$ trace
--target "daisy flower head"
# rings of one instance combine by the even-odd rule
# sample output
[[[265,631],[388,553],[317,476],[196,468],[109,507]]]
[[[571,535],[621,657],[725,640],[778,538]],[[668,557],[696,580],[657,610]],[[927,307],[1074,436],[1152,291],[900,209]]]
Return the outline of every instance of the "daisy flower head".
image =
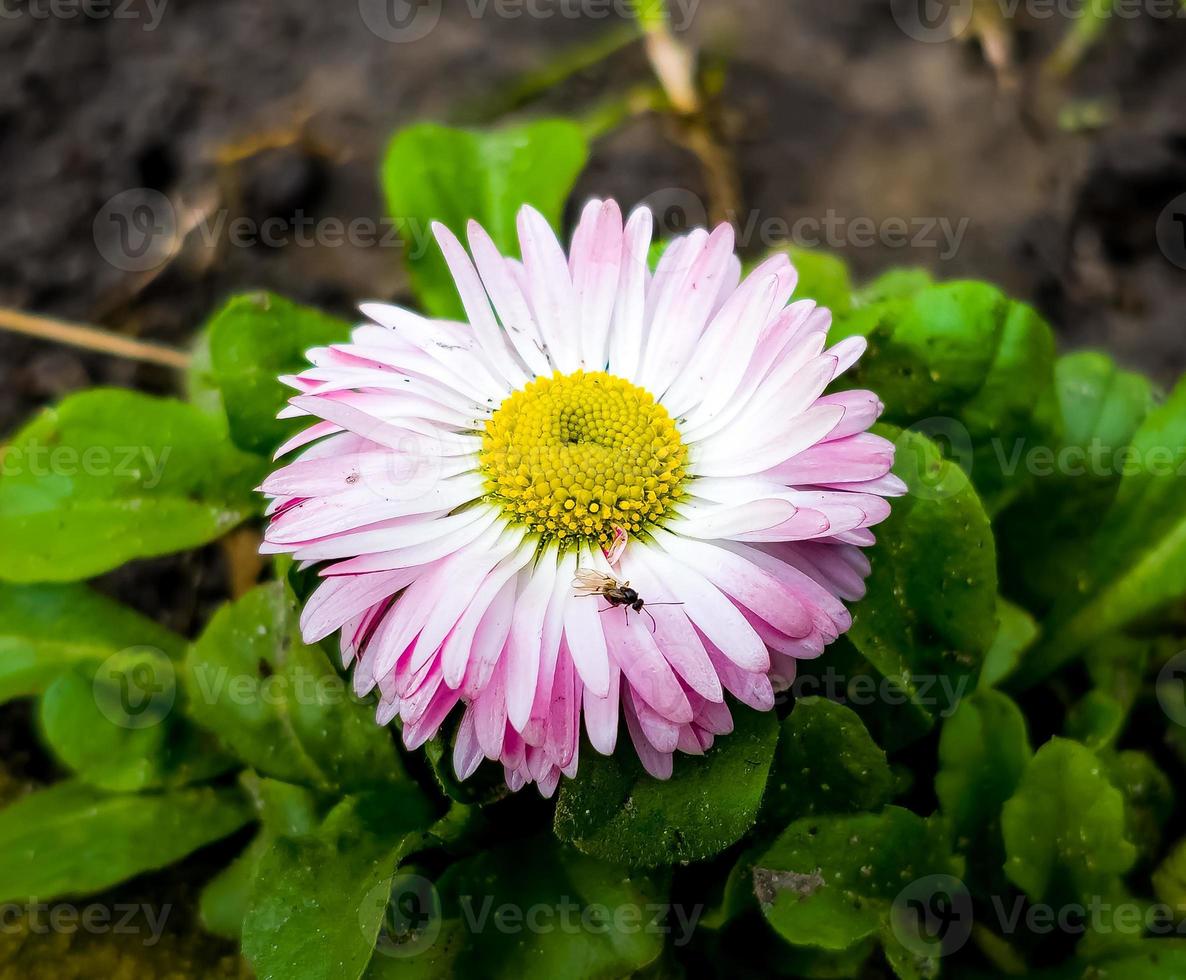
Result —
[[[442,225],[433,229],[461,297],[467,322],[433,320],[395,306],[368,305],[349,342],[309,351],[310,368],[285,381],[298,390],[285,413],[314,420],[277,454],[300,453],[262,484],[271,501],[264,550],[319,565],[323,580],[307,602],[300,623],[309,643],[340,630],[341,654],[360,695],[378,688],[380,724],[399,717],[406,746],[416,749],[459,711],[453,757],[458,777],[467,778],[485,758],[501,761],[512,790],[534,781],[546,796],[576,771],[582,729],[596,752],[613,753],[621,722],[647,771],[669,777],[676,750],[700,755],[733,727],[727,698],[764,711],[795,678],[797,659],[815,657],[851,623],[843,601],[861,597],[869,564],[862,550],[904,485],[892,475],[893,445],[866,431],[883,407],[871,391],[823,392],[864,350],[860,337],[826,347],[830,313],[809,300],[791,301],[797,276],[786,254],[774,254],[742,279],[730,225],[694,231],[670,243],[653,272],[647,267],[653,216],[640,207],[625,222],[615,201],[592,200],[583,210],[567,255],[543,216],[527,206],[517,216],[522,261],[503,256],[479,224],[468,224],[468,250]]]

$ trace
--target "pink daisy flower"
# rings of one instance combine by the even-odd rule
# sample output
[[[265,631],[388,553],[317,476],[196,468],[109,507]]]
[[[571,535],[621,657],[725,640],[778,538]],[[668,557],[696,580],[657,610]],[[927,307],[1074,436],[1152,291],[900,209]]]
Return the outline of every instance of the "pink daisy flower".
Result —
[[[853,337],[825,350],[831,314],[808,300],[789,303],[797,276],[786,255],[773,255],[741,281],[731,227],[695,231],[670,243],[652,275],[647,266],[653,216],[641,207],[624,223],[616,202],[593,200],[582,213],[567,256],[543,217],[526,206],[517,217],[523,262],[503,257],[480,225],[468,226],[469,253],[444,226],[433,226],[469,322],[433,320],[396,306],[363,305],[366,322],[343,344],[309,351],[312,367],[285,381],[299,391],[284,414],[317,420],[277,453],[302,452],[262,485],[272,499],[264,550],[326,565],[301,619],[309,643],[341,630],[341,653],[360,695],[378,687],[380,724],[399,716],[409,749],[432,737],[455,708],[462,712],[453,750],[457,775],[465,779],[486,758],[501,761],[512,790],[534,781],[546,796],[577,769],[581,728],[597,752],[613,753],[622,721],[645,768],[657,778],[670,776],[675,751],[701,754],[733,727],[725,696],[764,711],[794,679],[798,659],[817,657],[851,622],[843,602],[862,596],[872,532],[904,485],[892,475],[893,445],[865,431],[884,407],[870,391],[823,392],[862,354],[864,341]]]

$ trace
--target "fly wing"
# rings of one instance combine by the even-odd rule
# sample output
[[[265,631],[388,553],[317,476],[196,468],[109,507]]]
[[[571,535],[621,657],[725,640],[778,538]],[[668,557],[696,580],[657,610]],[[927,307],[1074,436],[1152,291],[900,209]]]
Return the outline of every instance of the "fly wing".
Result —
[[[609,589],[615,588],[618,584],[614,578],[589,568],[578,568],[571,586],[588,594],[600,594]]]

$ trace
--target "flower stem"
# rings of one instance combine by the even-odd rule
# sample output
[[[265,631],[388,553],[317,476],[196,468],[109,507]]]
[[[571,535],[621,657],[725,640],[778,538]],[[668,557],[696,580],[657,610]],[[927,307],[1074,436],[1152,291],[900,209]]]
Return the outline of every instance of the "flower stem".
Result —
[[[647,57],[679,125],[678,141],[698,158],[707,184],[709,218],[714,222],[735,220],[740,213],[740,181],[734,159],[712,120],[697,77],[695,52],[672,31],[665,0],[634,0],[633,7],[643,33]]]
[[[182,370],[190,365],[190,356],[187,352],[155,343],[131,339],[96,327],[68,322],[0,307],[0,329],[6,330],[118,357],[147,362]]]

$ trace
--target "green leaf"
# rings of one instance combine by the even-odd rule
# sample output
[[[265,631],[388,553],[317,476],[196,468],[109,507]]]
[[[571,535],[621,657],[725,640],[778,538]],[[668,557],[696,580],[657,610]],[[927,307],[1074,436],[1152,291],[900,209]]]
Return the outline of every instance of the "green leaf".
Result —
[[[305,646],[300,635],[298,610],[292,593],[284,583],[274,582],[259,586],[240,599],[220,609],[190,652],[185,668],[192,718],[215,734],[231,753],[265,775],[323,790],[350,789],[404,777],[389,731],[375,724],[373,710],[355,700],[346,681],[337,674],[321,646]]]
[[[1089,556],[1091,541],[1119,486],[1124,455],[1135,432],[1154,405],[1153,387],[1145,377],[1120,370],[1108,356],[1093,352],[1081,352],[1060,357],[1055,366],[1055,389],[1066,432],[1053,460],[1037,460],[1041,468],[1028,493],[999,517],[998,534],[1002,565],[1012,588],[1019,591],[1031,608],[1044,612],[1056,599],[1075,590]]]
[[[652,273],[656,270],[658,264],[663,255],[673,240],[669,238],[662,238],[652,241],[648,249],[647,264]]]
[[[1093,689],[1068,709],[1065,730],[1067,736],[1086,745],[1090,749],[1097,750],[1111,746],[1120,735],[1125,721],[1125,709],[1111,694]]]
[[[880,426],[877,430],[897,443],[894,472],[906,481],[910,493],[894,501],[891,516],[878,527],[877,543],[869,553],[872,566],[865,598],[855,607],[849,639],[879,672],[923,710],[933,716],[949,712],[973,684],[996,630],[997,583],[993,537],[987,516],[966,476],[956,465],[943,459],[935,445],[919,434]]]
[[[1042,746],[1029,762],[1016,793],[1004,806],[1002,822],[1007,859],[1005,874],[1035,902],[1085,902],[1091,895],[1111,895],[1119,877],[1131,868],[1138,853],[1126,833],[1125,807],[1123,794],[1113,786],[1099,757],[1087,747],[1066,739],[1054,738]]]
[[[854,296],[854,304],[860,306],[869,305],[891,299],[906,298],[932,285],[935,280],[927,270],[919,268],[891,268],[864,286],[858,289]]]
[[[1099,443],[1102,454],[1110,455],[1129,444],[1133,436],[1156,403],[1151,382],[1140,374],[1121,370],[1109,356],[1100,352],[1086,351],[1064,355],[1056,364],[1058,395],[1065,428],[1064,444],[1089,449],[1094,441]]]
[[[557,229],[565,203],[588,155],[585,139],[578,125],[561,119],[547,119],[486,131],[456,129],[425,122],[397,131],[386,152],[381,175],[389,212],[403,236],[411,282],[423,307],[432,317],[465,318],[451,275],[431,235],[431,221],[440,221],[464,241],[469,218],[480,222],[504,255],[518,255],[515,217],[522,204],[532,204]]]
[[[66,582],[98,575],[134,558],[150,557],[199,546],[220,537],[259,508],[253,488],[263,476],[264,462],[230,448],[217,422],[192,405],[124,390],[96,389],[68,396],[57,408],[46,410],[14,437],[5,455],[6,474],[0,481],[0,537],[6,544],[6,559],[0,566],[0,578],[15,582]]]
[[[791,714],[782,724],[775,760],[768,783],[762,813],[763,822],[782,827],[801,817],[814,814],[854,812],[880,809],[893,796],[894,780],[884,752],[876,745],[857,714],[847,707],[823,698],[807,697],[798,699]]]
[[[1173,811],[1175,794],[1170,780],[1147,753],[1134,750],[1110,751],[1100,754],[1111,783],[1124,795],[1126,836],[1137,848],[1139,859],[1144,862],[1160,850],[1163,830]]]
[[[1135,638],[1114,634],[1102,638],[1090,646],[1084,654],[1084,661],[1091,681],[1097,690],[1115,701],[1120,706],[1125,721],[1141,693],[1142,686],[1151,656],[1161,651],[1167,659],[1180,649],[1180,644],[1171,636],[1153,642],[1146,638]]]
[[[110,795],[76,782],[65,782],[29,794],[0,811],[0,901],[48,900],[97,892],[138,874],[170,865],[197,849],[232,833],[251,820],[250,808],[237,791],[201,787],[144,795]]]
[[[846,634],[828,646],[826,657],[799,661],[794,685],[797,695],[815,694],[849,706],[858,715],[877,745],[892,753],[925,737],[934,725],[934,711],[941,716],[949,715],[970,685],[968,681],[931,675],[920,679],[921,695],[913,695],[901,687],[897,681],[886,677],[856,646]]]
[[[702,919],[706,925],[717,929],[755,905],[752,883],[753,865],[769,842],[769,832],[778,833],[793,821],[806,815],[879,810],[895,793],[895,777],[887,762],[886,755],[869,734],[859,715],[849,708],[826,697],[798,697],[792,712],[783,722],[760,813],[758,834],[747,839],[747,846],[729,872],[719,905]]]
[[[0,703],[16,698],[40,693],[57,677],[77,664],[97,665],[129,647],[157,648],[176,658],[184,652],[185,640],[137,613],[81,585],[13,585],[0,583]]]
[[[1186,839],[1181,839],[1153,872],[1152,879],[1153,889],[1158,899],[1178,912],[1179,918],[1186,907]]]
[[[1135,940],[1131,943],[1111,948],[1096,956],[1076,958],[1059,967],[1031,973],[1038,980],[1104,980],[1108,978],[1122,978],[1126,980],[1173,980],[1186,974],[1186,940],[1178,939],[1157,938]]]
[[[563,782],[555,814],[555,833],[588,855],[614,863],[645,867],[704,860],[739,840],[755,822],[777,741],[778,727],[773,714],[733,707],[735,731],[720,739],[701,757],[678,755],[671,779],[662,782],[646,774],[632,752],[624,749],[612,758],[586,751],[577,778]]]
[[[1014,451],[1033,445],[1049,446],[1061,429],[1053,383],[1054,343],[1051,329],[1030,307],[1010,300],[994,287],[978,282],[950,282],[931,286],[856,308],[836,323],[833,339],[859,334],[867,337],[870,349],[846,377],[847,385],[875,390],[886,405],[885,422],[917,426],[928,435],[949,437],[954,455],[969,471],[990,512],[996,512],[1024,486],[1031,475],[1014,460]]]
[[[226,419],[222,396],[214,375],[209,329],[203,328],[197,334],[191,349],[191,358],[190,365],[185,375],[185,391],[186,399],[207,414],[224,424]]]
[[[1054,607],[1048,642],[1029,659],[1018,683],[1032,683],[1068,661],[1096,639],[1157,611],[1186,593],[1186,381],[1182,381],[1164,403],[1151,412],[1134,435],[1115,500],[1103,518],[1075,590]]]
[[[937,819],[926,820],[905,809],[889,806],[877,814],[818,816],[804,818],[791,825],[759,859],[753,873],[754,887],[764,915],[778,933],[791,944],[835,951],[847,950],[868,937],[878,936],[900,975],[933,974],[939,950],[927,952],[899,918],[904,910],[903,896],[918,891],[927,898],[940,886],[958,886],[959,863],[951,857],[945,828]]]
[[[260,830],[244,851],[229,865],[207,883],[199,897],[199,911],[203,926],[212,933],[234,940],[240,939],[243,923],[260,860],[279,836],[296,837],[313,833],[320,822],[316,798],[305,788],[245,773],[241,780],[252,800],[260,819]]]
[[[812,299],[820,306],[829,308],[835,316],[844,313],[851,309],[853,287],[847,265],[840,257],[828,252],[794,246],[786,250],[799,276],[794,293],[794,299]]]
[[[175,676],[171,662],[158,650],[154,656],[135,655],[117,673],[76,670],[64,674],[52,683],[40,700],[39,718],[45,741],[56,757],[82,780],[100,789],[121,792],[188,784],[208,779],[234,766],[233,760],[219,752],[212,739],[189,723],[175,708]],[[158,703],[137,704],[148,690]],[[135,713],[127,711],[128,702],[141,708]]]
[[[980,686],[991,687],[1006,679],[1017,667],[1024,653],[1034,644],[1039,632],[1039,627],[1031,615],[1019,606],[1003,598],[998,598],[997,610],[998,616],[998,628],[994,641],[986,653],[980,676]]]
[[[970,882],[981,891],[989,892],[1002,886],[999,873],[1005,857],[1001,825],[1002,807],[1014,794],[1032,756],[1025,720],[1018,706],[1004,694],[984,688],[962,701],[958,709],[943,725],[939,745],[939,768],[934,785],[942,810],[952,828],[956,849],[968,858]]]
[[[209,380],[220,391],[232,440],[243,450],[270,455],[284,440],[306,426],[308,420],[275,418],[293,392],[278,380],[280,376],[298,373],[309,364],[305,354],[311,348],[347,341],[350,325],[312,308],[296,304],[273,294],[260,292],[233,297],[211,318],[206,327],[210,356]]]
[[[231,940],[240,940],[251,890],[254,885],[260,861],[273,843],[274,839],[261,833],[254,837],[243,852],[206,884],[199,896],[199,914],[203,928],[210,933]]]
[[[1171,656],[1180,649],[1180,642],[1171,636],[1153,639],[1112,634],[1101,638],[1085,650],[1083,658],[1093,688],[1068,708],[1065,725],[1065,734],[1095,749],[1111,749],[1122,736],[1129,722],[1130,716],[1139,698],[1151,658],[1159,661]],[[1106,752],[1102,757],[1106,760],[1112,758],[1112,754]]]
[[[467,939],[465,924],[459,919],[443,919],[435,886],[419,875],[409,874],[395,879],[393,901],[410,902],[405,911],[397,905],[393,915],[397,932],[390,934],[388,929],[381,929],[376,952],[363,976],[368,980],[440,980],[462,976],[457,970],[457,963],[464,950]],[[423,920],[426,925],[420,929],[415,928]]]
[[[388,902],[397,862],[417,843],[433,817],[430,805],[411,784],[343,799],[311,835],[278,837],[261,857],[242,929],[242,951],[260,980],[333,977],[348,980],[361,976],[372,954]]]
[[[670,932],[673,942],[685,945],[695,924],[680,907],[655,920],[666,904],[666,890],[654,878],[592,859],[548,839],[534,839],[489,850],[451,866],[437,884],[446,936],[453,936],[457,947],[449,976],[490,978],[553,977],[577,980],[628,976],[654,962],[663,950],[665,932]],[[379,975],[405,977],[405,966],[415,968],[420,955],[389,960],[400,967]]]
[[[461,804],[483,805],[505,797],[508,791],[502,767],[494,764],[481,764],[476,772],[463,781],[458,779],[454,770],[452,753],[456,730],[457,718],[447,719],[438,733],[424,744],[423,753],[438,788],[451,799]]]

